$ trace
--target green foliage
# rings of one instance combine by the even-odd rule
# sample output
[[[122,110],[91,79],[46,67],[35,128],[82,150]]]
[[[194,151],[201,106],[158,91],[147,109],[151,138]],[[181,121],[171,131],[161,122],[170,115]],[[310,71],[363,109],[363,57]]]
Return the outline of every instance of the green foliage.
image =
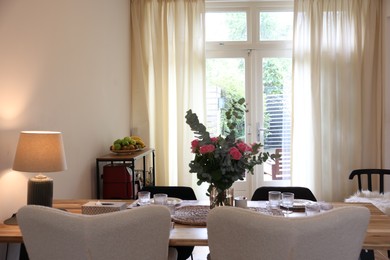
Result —
[[[276,63],[277,62],[273,59],[268,59],[264,62],[263,69],[264,70],[263,79],[264,93],[267,94],[279,94],[283,93],[283,89],[284,81],[283,74],[281,70],[282,69],[280,65]]]
[[[244,12],[235,13],[237,12],[233,13],[226,13],[227,18],[227,22],[229,30],[229,39],[233,40],[234,41],[239,41],[246,40],[247,38],[247,26],[246,22],[247,22],[246,16]]]

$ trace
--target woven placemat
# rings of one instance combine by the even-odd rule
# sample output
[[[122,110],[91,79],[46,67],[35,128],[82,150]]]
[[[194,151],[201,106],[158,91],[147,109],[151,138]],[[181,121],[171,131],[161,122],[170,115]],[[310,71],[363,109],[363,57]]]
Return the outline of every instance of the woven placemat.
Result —
[[[254,210],[255,211],[266,215],[277,216],[284,216],[284,215],[283,211],[286,210],[282,207],[276,209],[266,208],[249,207],[248,209]],[[297,209],[293,210],[293,208],[290,208],[288,209],[294,212],[302,212],[301,209]],[[305,212],[305,209],[303,209],[303,212]]]
[[[268,215],[277,216],[284,216],[284,215],[281,209],[277,208],[279,209],[262,208],[258,207],[248,207],[248,209],[264,214]]]
[[[173,216],[172,215],[172,219],[175,223],[189,225],[202,226],[206,226],[206,222],[208,213],[210,210],[210,206],[190,205],[186,206],[177,207]]]

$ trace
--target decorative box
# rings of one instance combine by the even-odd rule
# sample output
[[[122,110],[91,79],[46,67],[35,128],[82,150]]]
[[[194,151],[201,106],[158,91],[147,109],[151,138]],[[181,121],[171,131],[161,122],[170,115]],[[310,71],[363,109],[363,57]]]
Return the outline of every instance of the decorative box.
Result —
[[[124,164],[108,164],[103,167],[103,199],[134,199],[133,194],[132,171],[131,168]],[[135,186],[135,194],[137,194],[138,190],[136,183]]]
[[[81,206],[83,207],[82,208],[82,214],[91,215],[101,214],[123,210],[127,208],[127,203],[123,202],[105,202],[91,201]]]

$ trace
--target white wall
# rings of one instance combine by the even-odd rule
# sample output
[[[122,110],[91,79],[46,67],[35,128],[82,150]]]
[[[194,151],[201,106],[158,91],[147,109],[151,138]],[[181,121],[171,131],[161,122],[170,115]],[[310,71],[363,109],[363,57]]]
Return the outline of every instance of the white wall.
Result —
[[[130,133],[129,34],[129,0],[0,0],[0,7],[0,222],[7,218],[26,202],[27,179],[34,174],[12,171],[12,165],[20,130],[54,130],[63,132],[68,171],[48,174],[54,181],[54,198],[92,198],[95,193],[95,158],[108,152],[109,146],[114,139],[125,136]]]

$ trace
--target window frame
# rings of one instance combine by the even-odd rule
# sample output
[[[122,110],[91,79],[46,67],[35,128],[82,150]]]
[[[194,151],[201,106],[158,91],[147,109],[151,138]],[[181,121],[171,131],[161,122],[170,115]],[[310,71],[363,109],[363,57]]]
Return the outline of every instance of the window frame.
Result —
[[[239,1],[229,2],[213,0],[209,1],[206,1],[206,12],[231,12],[240,11],[247,12],[247,41],[217,41],[207,42],[206,40],[205,47],[206,53],[209,51],[225,51],[242,49],[251,50],[278,50],[285,49],[287,50],[292,49],[292,41],[260,41],[259,30],[259,12],[274,12],[293,11],[294,4],[293,1],[277,1],[273,2],[265,1]]]

